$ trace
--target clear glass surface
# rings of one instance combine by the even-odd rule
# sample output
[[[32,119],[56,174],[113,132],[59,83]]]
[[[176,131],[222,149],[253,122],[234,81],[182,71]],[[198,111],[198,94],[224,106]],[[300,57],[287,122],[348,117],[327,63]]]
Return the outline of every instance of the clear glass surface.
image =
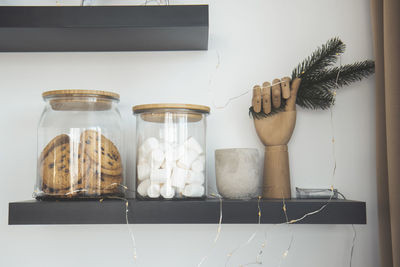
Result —
[[[94,198],[106,196],[123,196],[124,174],[123,162],[124,154],[122,140],[121,116],[117,107],[117,101],[109,98],[91,96],[89,97],[63,96],[65,97],[50,97],[45,100],[46,104],[38,125],[37,170],[37,180],[34,192],[36,198]]]
[[[136,166],[136,190],[138,198],[151,199],[172,199],[195,198],[202,198],[206,196],[207,187],[206,170],[206,115],[204,114],[184,109],[159,109],[151,111],[136,114],[137,121],[136,144],[137,149]]]

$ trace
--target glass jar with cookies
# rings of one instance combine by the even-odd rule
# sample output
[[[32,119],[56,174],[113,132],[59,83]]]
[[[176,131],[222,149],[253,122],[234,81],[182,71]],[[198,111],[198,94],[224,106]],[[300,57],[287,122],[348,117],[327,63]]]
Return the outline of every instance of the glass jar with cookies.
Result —
[[[207,182],[205,173],[206,161],[206,118],[210,111],[210,108],[206,106],[186,104],[150,104],[146,105],[133,106],[133,111],[136,116],[136,135],[137,139],[136,144],[137,148],[136,159],[136,195],[139,198],[150,199],[172,199],[195,198],[202,198],[206,196]]]
[[[122,132],[121,117],[117,105],[119,101],[119,95],[111,92],[91,90],[58,90],[45,92],[42,95],[46,104],[38,125],[38,146],[37,179],[34,195],[37,199],[54,198],[58,199],[69,198],[101,198],[109,196],[123,196],[124,188],[124,176],[122,142]]]

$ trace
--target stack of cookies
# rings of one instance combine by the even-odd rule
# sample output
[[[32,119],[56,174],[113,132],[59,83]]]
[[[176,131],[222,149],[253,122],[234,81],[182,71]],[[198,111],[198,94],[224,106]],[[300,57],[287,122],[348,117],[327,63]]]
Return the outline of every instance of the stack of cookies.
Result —
[[[122,166],[120,153],[114,144],[108,139],[95,130],[86,130],[81,135],[78,153],[79,169],[79,177],[82,177],[81,186],[82,189],[86,189],[89,195],[96,195],[111,194],[117,191],[122,183]]]
[[[45,194],[52,195],[66,195],[70,190],[72,186],[77,184],[77,179],[71,173],[70,162],[71,164],[71,152],[70,139],[68,135],[63,134],[56,137],[48,143],[42,152],[39,161],[40,176],[42,179],[42,189]]]
[[[122,165],[120,153],[112,141],[111,141],[97,131],[93,130],[86,130],[81,135],[78,144],[74,144],[68,135],[63,134],[56,137],[48,143],[42,152],[39,161],[39,169],[41,180],[42,190],[45,196],[54,197],[63,197],[67,198],[76,197],[95,197],[113,194],[118,194],[122,191],[120,186],[123,182],[122,175]]]

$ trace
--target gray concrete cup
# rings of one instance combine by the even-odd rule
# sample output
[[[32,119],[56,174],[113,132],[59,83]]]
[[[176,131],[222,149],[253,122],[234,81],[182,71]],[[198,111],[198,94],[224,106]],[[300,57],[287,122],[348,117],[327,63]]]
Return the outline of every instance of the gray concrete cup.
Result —
[[[261,195],[262,189],[262,182],[260,160],[258,149],[246,148],[233,148],[231,149],[219,149],[215,150],[215,159],[216,181],[218,191],[224,198],[235,199],[248,199],[255,198]]]

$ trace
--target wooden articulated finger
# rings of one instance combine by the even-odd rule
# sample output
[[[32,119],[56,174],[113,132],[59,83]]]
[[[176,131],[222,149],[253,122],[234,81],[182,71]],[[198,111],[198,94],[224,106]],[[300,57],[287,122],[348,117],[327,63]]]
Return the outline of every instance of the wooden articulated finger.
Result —
[[[259,113],[261,110],[261,87],[258,85],[257,85],[253,87],[253,95],[252,102],[253,110],[257,113]]]
[[[290,85],[291,79],[289,77],[285,77],[281,79],[282,83],[281,82],[282,96],[284,99],[288,99],[290,96],[291,95],[290,90]]]
[[[293,81],[291,84],[291,95],[289,99],[287,100],[285,110],[288,111],[295,111],[296,109],[296,100],[298,91],[301,81],[301,79],[297,78],[293,80]]]
[[[272,95],[272,104],[274,108],[279,108],[281,104],[281,89],[280,80],[278,79],[274,79],[272,83],[272,91],[271,89]]]
[[[268,82],[264,82],[261,90],[262,102],[262,104],[263,110],[265,114],[269,114],[271,111],[271,84]]]

